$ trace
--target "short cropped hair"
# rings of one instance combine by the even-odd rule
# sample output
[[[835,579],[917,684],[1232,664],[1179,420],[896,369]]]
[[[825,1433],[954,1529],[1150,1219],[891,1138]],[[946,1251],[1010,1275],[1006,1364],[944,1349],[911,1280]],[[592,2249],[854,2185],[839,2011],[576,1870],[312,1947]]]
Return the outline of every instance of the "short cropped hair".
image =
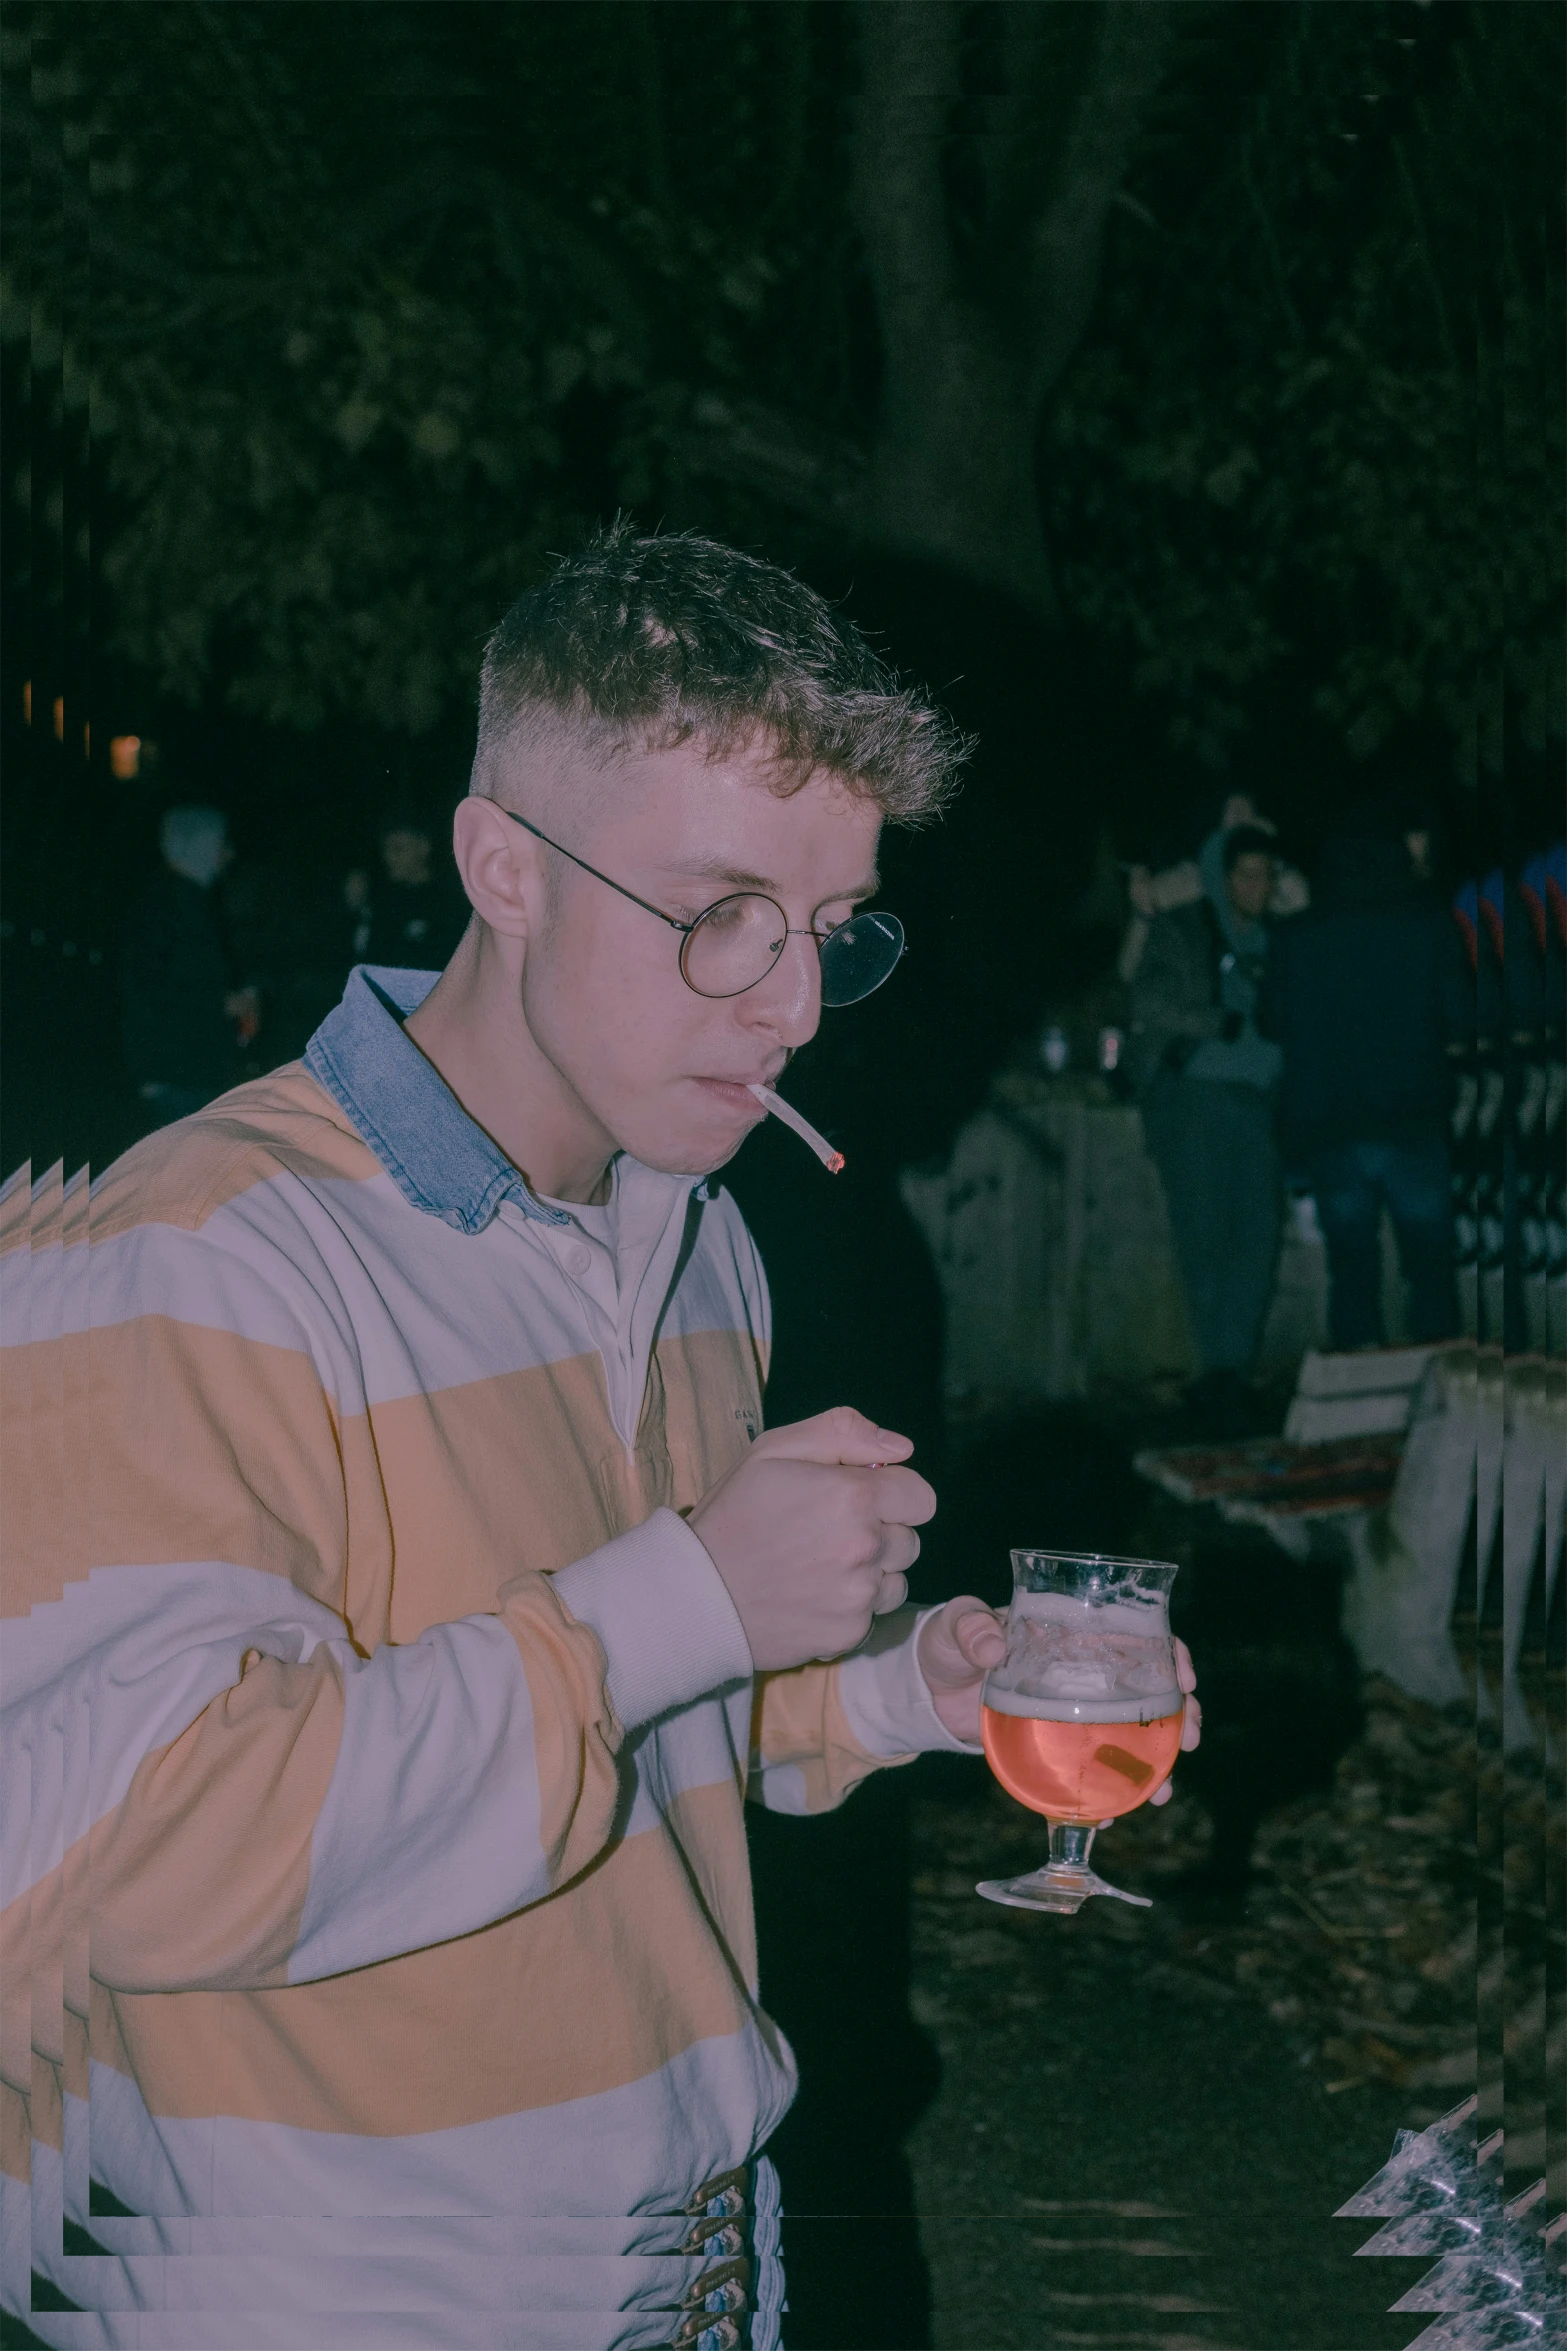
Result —
[[[949,718],[892,672],[854,627],[790,572],[691,532],[644,535],[622,518],[596,532],[513,605],[488,639],[483,660],[473,790],[492,796],[512,759],[572,743],[606,766],[628,749],[666,750],[694,740],[716,758],[756,745],[766,752],[771,787],[786,796],[822,770],[874,801],[888,820],[908,826],[932,819],[950,799],[970,747]]]
[[[1263,855],[1274,861],[1278,860],[1279,852],[1276,837],[1260,826],[1242,825],[1233,828],[1226,834],[1222,849],[1222,870],[1228,876],[1242,858],[1252,855]]]

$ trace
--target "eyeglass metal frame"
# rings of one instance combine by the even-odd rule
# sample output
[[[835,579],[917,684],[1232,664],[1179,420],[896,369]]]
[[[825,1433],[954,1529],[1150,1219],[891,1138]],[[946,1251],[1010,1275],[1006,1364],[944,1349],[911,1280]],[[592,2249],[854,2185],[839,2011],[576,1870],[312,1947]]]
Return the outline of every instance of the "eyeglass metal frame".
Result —
[[[551,838],[529,820],[504,807],[500,811],[541,842],[683,936],[678,961],[682,980],[695,993],[710,1001],[728,1001],[758,985],[775,969],[788,936],[806,936],[816,940],[819,957],[830,941],[862,917],[859,911],[825,933],[790,927],[785,910],[763,891],[729,892],[689,923],[670,915]],[[757,899],[776,910],[783,928],[769,967],[739,988],[717,995],[694,985],[685,964],[691,936],[721,908],[742,899]],[[906,951],[904,929],[898,917],[876,910],[879,923],[895,925],[898,936],[898,952],[881,978],[849,1003],[863,1001],[889,978]],[[847,1007],[829,1004],[824,991],[823,1004],[832,1009]]]

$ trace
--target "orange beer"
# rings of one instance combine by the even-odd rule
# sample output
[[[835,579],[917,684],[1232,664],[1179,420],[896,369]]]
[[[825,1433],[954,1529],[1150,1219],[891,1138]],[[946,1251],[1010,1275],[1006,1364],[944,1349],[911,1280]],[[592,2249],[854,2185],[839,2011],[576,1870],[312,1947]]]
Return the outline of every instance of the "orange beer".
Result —
[[[1051,1820],[1071,1824],[1096,1823],[1124,1814],[1144,1803],[1169,1776],[1179,1753],[1183,1721],[1182,1702],[1175,1712],[1148,1720],[1110,1721],[1057,1720],[982,1706],[982,1740],[993,1774],[1013,1798]]]

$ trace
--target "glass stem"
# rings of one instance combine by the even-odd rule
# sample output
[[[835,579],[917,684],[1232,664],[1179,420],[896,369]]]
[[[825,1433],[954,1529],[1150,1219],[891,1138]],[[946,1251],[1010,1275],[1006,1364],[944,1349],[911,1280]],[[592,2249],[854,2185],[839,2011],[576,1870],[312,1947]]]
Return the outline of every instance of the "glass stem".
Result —
[[[1089,1866],[1089,1856],[1096,1831],[1095,1826],[1052,1821],[1049,1825],[1049,1858],[1051,1866],[1065,1865],[1086,1870]]]

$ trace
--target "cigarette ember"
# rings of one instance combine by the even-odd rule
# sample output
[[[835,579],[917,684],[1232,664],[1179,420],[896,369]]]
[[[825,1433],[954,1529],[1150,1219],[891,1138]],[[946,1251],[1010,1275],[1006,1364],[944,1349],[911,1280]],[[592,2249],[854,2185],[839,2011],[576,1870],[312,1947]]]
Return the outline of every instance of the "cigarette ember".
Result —
[[[807,1144],[830,1173],[839,1173],[845,1165],[844,1155],[828,1143],[795,1108],[770,1088],[758,1083],[750,1083],[748,1089],[764,1108],[777,1117]]]

